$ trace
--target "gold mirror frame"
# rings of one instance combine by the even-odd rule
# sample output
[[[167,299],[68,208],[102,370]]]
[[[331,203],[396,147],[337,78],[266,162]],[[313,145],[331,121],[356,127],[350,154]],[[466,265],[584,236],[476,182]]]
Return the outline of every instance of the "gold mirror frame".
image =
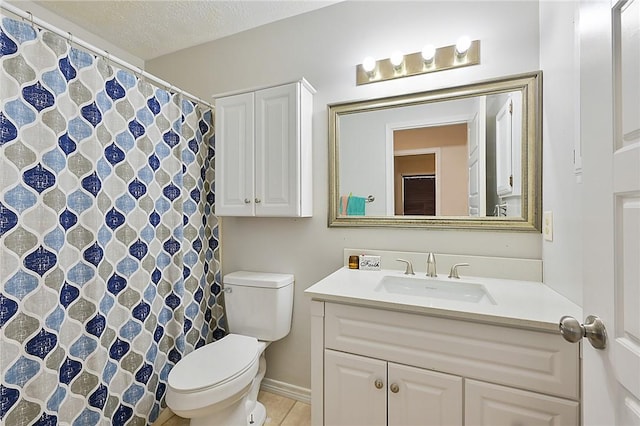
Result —
[[[531,73],[518,75],[460,86],[410,94],[367,100],[332,104],[328,105],[329,131],[329,227],[382,227],[485,230],[500,231],[541,232],[542,149],[541,132],[542,71]],[[339,153],[340,144],[339,123],[340,117],[350,114],[407,106],[509,92],[522,91],[523,112],[522,129],[522,200],[522,217],[510,217],[424,216],[337,216],[340,191],[340,178],[338,174],[340,163]]]

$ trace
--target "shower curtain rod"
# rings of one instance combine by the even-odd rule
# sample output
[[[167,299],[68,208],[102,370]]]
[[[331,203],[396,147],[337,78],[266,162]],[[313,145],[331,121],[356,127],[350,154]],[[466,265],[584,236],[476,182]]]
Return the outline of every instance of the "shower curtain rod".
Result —
[[[32,25],[52,32],[68,40],[69,44],[73,43],[91,52],[100,56],[106,60],[114,63],[132,72],[139,77],[143,77],[145,80],[153,82],[165,88],[170,92],[176,92],[208,107],[214,109],[214,106],[207,102],[174,86],[167,82],[145,71],[141,68],[133,65],[119,58],[111,56],[108,51],[99,48],[80,39],[74,38],[71,32],[66,32],[38,18],[34,17],[32,13],[18,8],[5,2],[0,0],[0,8],[4,9],[9,12],[27,21]]]

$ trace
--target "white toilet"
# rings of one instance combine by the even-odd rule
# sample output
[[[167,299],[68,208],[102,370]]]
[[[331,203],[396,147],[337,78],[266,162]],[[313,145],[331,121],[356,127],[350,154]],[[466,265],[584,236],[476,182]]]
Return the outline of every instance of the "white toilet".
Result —
[[[266,417],[266,409],[257,400],[258,391],[266,370],[264,352],[269,343],[285,337],[290,331],[293,302],[293,275],[239,271],[224,276],[223,280],[228,328],[231,333],[223,338],[195,350],[179,361],[169,374],[166,398],[167,405],[177,415],[189,419],[192,426],[213,426],[217,425],[232,426],[262,426]]]

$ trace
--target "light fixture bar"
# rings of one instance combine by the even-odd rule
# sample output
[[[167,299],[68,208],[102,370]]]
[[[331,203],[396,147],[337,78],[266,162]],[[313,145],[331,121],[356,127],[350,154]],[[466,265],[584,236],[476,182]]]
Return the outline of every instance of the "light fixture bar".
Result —
[[[412,53],[404,56],[404,66],[400,67],[394,67],[389,58],[376,61],[374,69],[370,72],[366,72],[363,68],[362,64],[358,64],[356,68],[356,85],[360,85],[416,75],[456,68],[480,64],[480,40],[474,40],[464,55],[456,53],[456,45],[452,45],[438,48],[435,49],[435,55],[432,61],[426,63],[421,52]]]

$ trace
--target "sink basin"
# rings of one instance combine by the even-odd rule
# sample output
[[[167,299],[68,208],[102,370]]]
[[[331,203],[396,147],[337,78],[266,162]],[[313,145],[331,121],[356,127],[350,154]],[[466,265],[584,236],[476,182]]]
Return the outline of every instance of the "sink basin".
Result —
[[[377,292],[408,295],[422,297],[443,299],[460,301],[464,302],[486,304],[496,304],[491,296],[482,284],[465,281],[460,281],[456,279],[442,279],[426,277],[391,276],[387,275],[382,278],[375,290]]]

